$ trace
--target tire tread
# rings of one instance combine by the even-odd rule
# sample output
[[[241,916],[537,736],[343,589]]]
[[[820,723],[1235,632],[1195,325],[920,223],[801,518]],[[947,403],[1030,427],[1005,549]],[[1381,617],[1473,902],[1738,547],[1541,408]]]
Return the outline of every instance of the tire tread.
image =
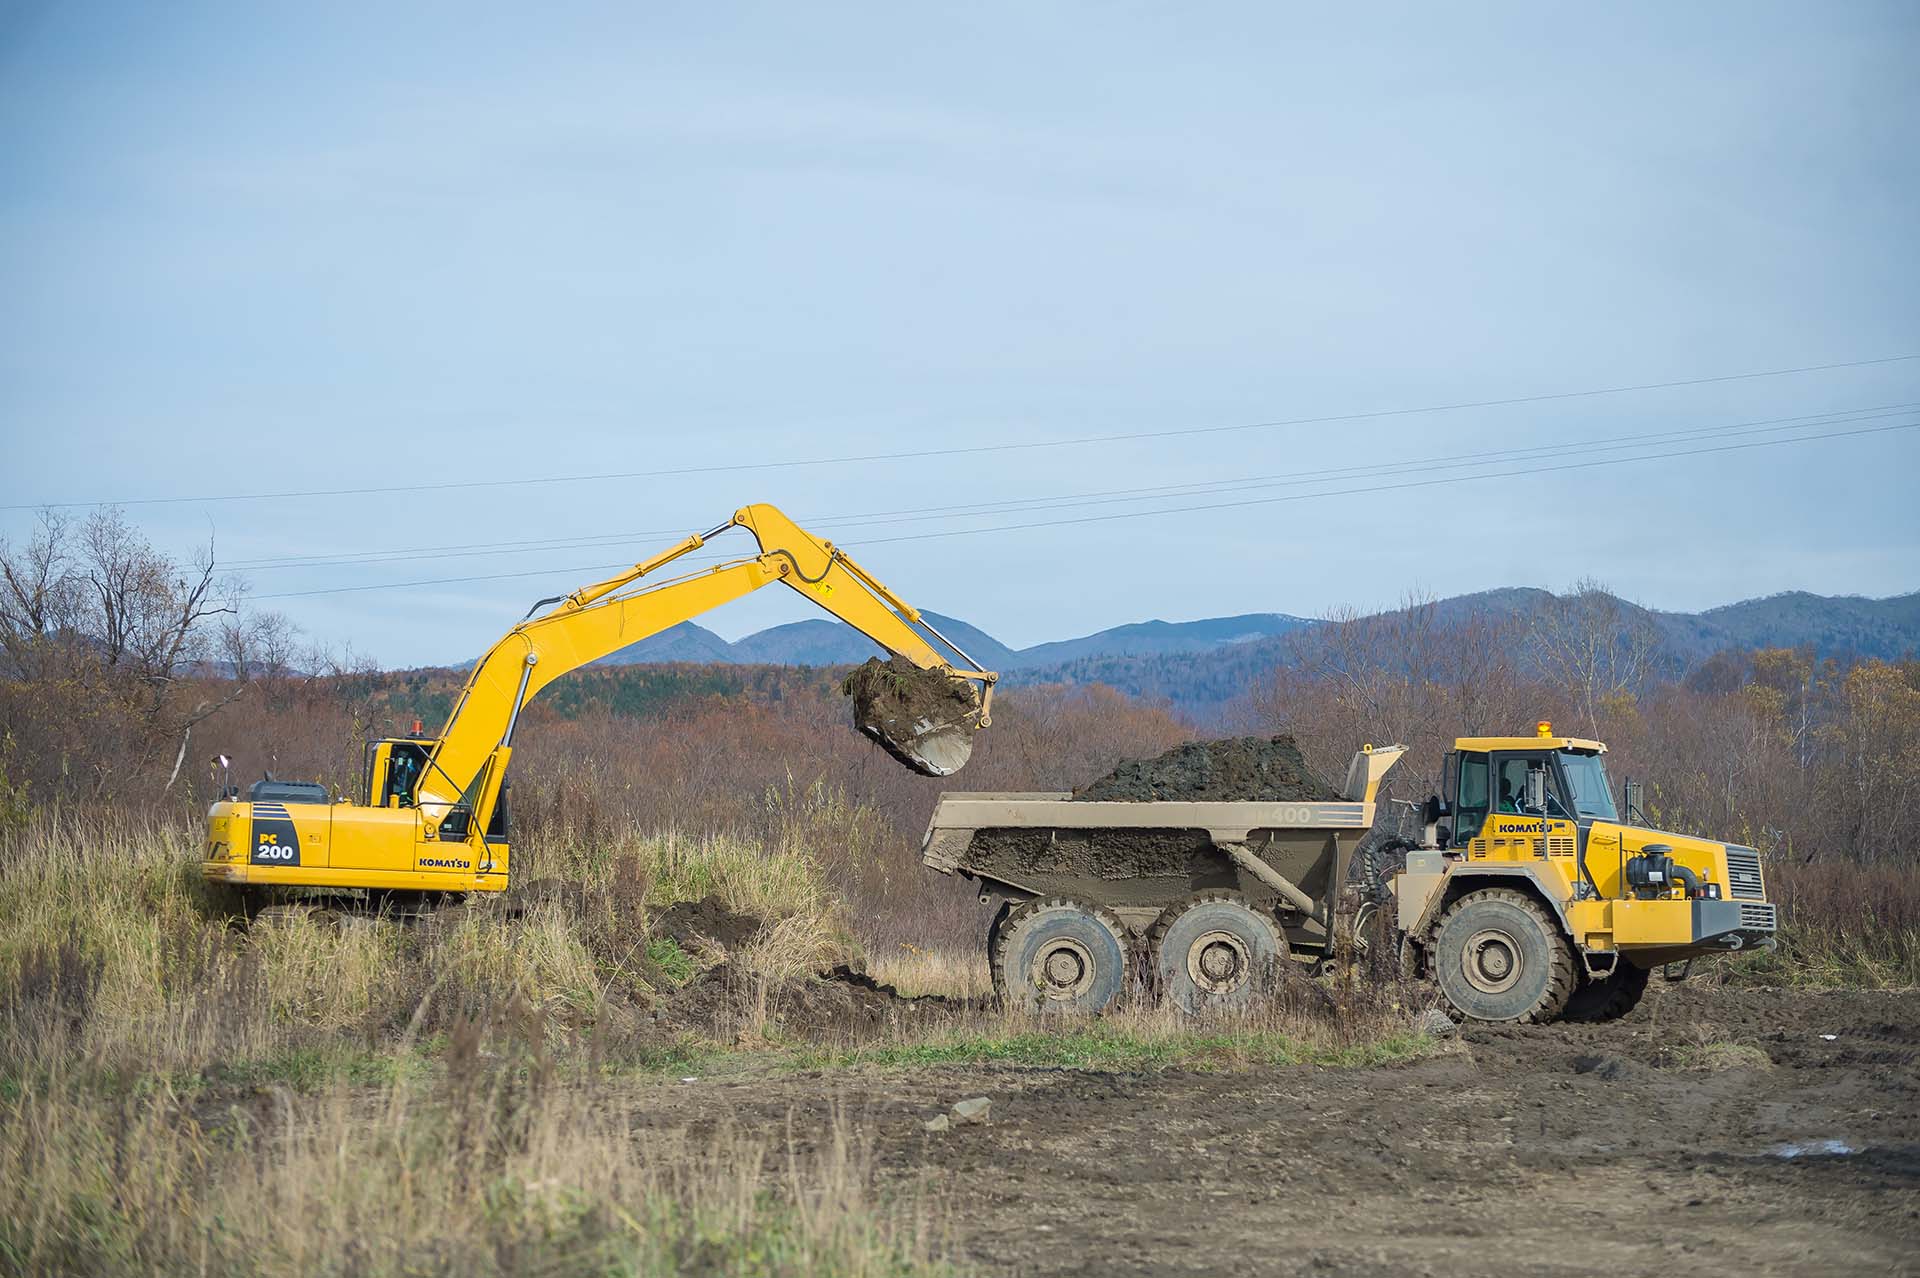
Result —
[[[1004,916],[998,919],[990,935],[989,958],[990,974],[996,997],[1004,1005],[1008,999],[1003,959],[1011,945],[1017,943],[1026,920],[1048,909],[1066,908],[1080,911],[1094,918],[1117,938],[1121,954],[1123,971],[1130,971],[1134,957],[1131,934],[1117,916],[1097,906],[1073,898],[1057,897],[1037,897],[1013,906]]]
[[[1545,1023],[1562,1013],[1577,987],[1573,952],[1558,924],[1533,896],[1525,892],[1506,888],[1481,888],[1463,895],[1446,909],[1433,933],[1436,941],[1453,919],[1474,903],[1495,900],[1517,907],[1533,917],[1548,938],[1549,979],[1541,996],[1531,1009],[1512,1019],[1525,1023]]]

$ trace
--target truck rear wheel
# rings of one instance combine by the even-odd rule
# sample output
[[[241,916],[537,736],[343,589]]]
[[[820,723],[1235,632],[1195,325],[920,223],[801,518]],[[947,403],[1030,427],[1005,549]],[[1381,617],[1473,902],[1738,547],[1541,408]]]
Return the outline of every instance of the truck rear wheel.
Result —
[[[1162,913],[1149,932],[1154,980],[1162,995],[1190,1014],[1245,1006],[1268,987],[1277,966],[1289,957],[1289,946],[1274,920],[1252,908],[1237,893],[1213,891],[1174,905]]]
[[[1430,951],[1429,962],[1444,996],[1464,1016],[1483,1021],[1548,1021],[1562,1011],[1575,987],[1573,956],[1555,921],[1528,894],[1506,889],[1485,889],[1465,895],[1447,910]]]
[[[1110,1006],[1124,989],[1129,966],[1129,948],[1126,928],[1105,912],[1065,898],[1050,898],[1021,904],[999,922],[992,942],[990,964],[996,990],[1009,1006],[1042,1013],[1098,1013]]]
[[[1647,988],[1650,972],[1621,958],[1617,960],[1615,970],[1602,979],[1585,981],[1573,994],[1564,1009],[1563,1016],[1567,1020],[1592,1022],[1613,1020],[1625,1016],[1637,1006]]]

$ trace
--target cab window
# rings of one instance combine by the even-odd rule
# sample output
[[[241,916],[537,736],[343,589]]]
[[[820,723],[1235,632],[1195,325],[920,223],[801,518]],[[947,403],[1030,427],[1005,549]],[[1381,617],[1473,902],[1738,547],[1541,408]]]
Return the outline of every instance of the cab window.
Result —
[[[1610,821],[1617,820],[1618,816],[1604,764],[1597,754],[1562,751],[1558,756],[1563,774],[1571,791],[1575,811],[1581,817],[1590,817]]]
[[[1455,822],[1452,842],[1463,843],[1477,835],[1489,811],[1489,763],[1487,755],[1479,753],[1463,753],[1459,758],[1458,797],[1454,807]]]
[[[1547,762],[1543,756],[1502,757],[1495,767],[1495,802],[1498,813],[1537,815],[1526,811],[1527,778],[1530,768],[1547,768]],[[1559,782],[1549,768],[1546,777],[1546,815],[1552,817],[1567,817],[1568,809],[1559,792]]]
[[[397,798],[398,806],[411,807],[415,785],[427,758],[425,745],[409,742],[395,742],[392,746],[385,791],[382,797],[382,806],[391,805]]]

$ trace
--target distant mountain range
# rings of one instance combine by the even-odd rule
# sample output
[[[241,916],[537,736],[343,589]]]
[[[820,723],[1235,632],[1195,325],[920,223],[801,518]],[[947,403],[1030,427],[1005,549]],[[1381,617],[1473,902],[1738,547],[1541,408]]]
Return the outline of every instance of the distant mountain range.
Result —
[[[966,621],[930,612],[930,622],[985,668],[1001,671],[1009,685],[1049,682],[1105,683],[1135,695],[1164,698],[1193,713],[1208,715],[1238,697],[1253,679],[1289,657],[1290,636],[1325,623],[1281,613],[1256,613],[1183,622],[1147,621],[1105,629],[1090,635],[1014,649]],[[1761,647],[1811,647],[1821,655],[1896,658],[1920,651],[1920,592],[1882,599],[1790,592],[1694,613],[1659,612],[1620,601],[1621,612],[1652,627],[1663,659],[1672,667],[1691,668],[1720,650]],[[603,660],[607,665],[680,662],[809,666],[851,666],[879,653],[873,644],[841,622],[822,618],[777,626],[730,643],[696,623],[683,623]],[[1528,613],[1553,600],[1550,592],[1528,588],[1509,588],[1447,598],[1435,604],[1440,620],[1450,622],[1477,615],[1496,619]]]
[[[1280,614],[1250,614],[1176,623],[1154,620],[1115,627],[1086,636],[1013,649],[968,622],[929,611],[924,614],[934,628],[986,668],[1006,673],[1048,669],[1087,659],[1203,653],[1234,645],[1275,638],[1317,624],[1311,620]],[[881,653],[867,638],[838,620],[820,619],[785,624],[757,632],[731,643],[696,623],[684,622],[602,660],[601,665],[679,662],[829,666],[856,664]]]

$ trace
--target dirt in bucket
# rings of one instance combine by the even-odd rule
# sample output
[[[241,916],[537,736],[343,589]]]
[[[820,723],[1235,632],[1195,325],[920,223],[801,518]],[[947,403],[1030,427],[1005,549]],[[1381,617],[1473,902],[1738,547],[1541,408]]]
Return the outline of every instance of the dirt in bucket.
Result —
[[[948,776],[963,766],[972,751],[972,737],[978,723],[979,697],[972,684],[940,669],[924,670],[898,654],[888,659],[873,658],[847,674],[841,690],[852,699],[856,726],[909,768],[930,776]]]

